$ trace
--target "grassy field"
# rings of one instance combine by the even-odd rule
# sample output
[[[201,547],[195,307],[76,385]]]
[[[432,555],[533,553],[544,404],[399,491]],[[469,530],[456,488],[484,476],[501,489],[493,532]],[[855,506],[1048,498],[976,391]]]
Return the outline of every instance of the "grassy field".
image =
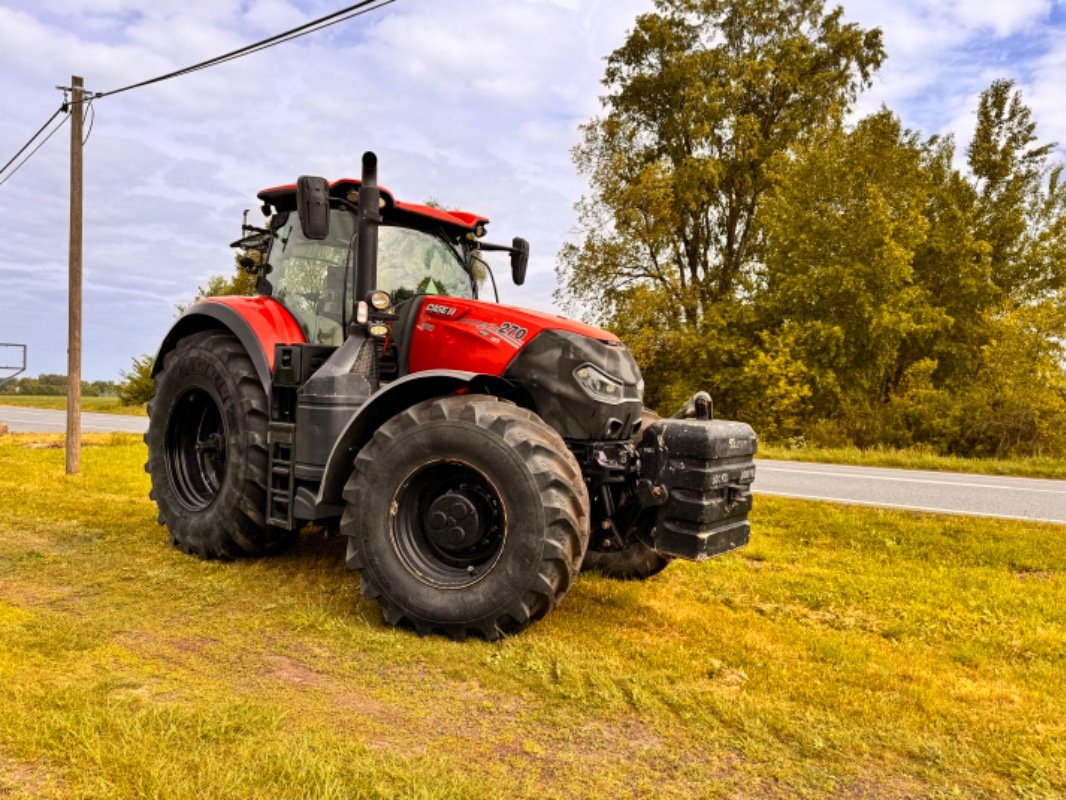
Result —
[[[1066,460],[1051,458],[981,459],[937,455],[921,449],[877,449],[805,447],[800,450],[759,442],[759,456],[770,459],[881,467],[958,472],[1038,478],[1066,479]]]
[[[140,416],[146,416],[147,412],[145,405],[133,406],[121,406],[117,397],[86,397],[82,396],[82,410],[86,412],[107,413]],[[66,396],[4,395],[0,395],[0,406],[4,405],[22,407],[65,410],[67,400]]]
[[[1066,795],[1066,530],[1053,526],[919,515],[758,498],[751,546],[705,565],[676,564],[643,585],[584,576],[554,613],[525,633],[499,643],[453,643],[382,627],[376,605],[363,601],[343,564],[343,543],[307,534],[283,557],[231,564],[203,563],[171,549],[147,498],[143,445],[133,436],[87,437],[81,477],[65,478],[59,438],[8,434],[0,445],[0,798],[302,798],[633,797],[1060,798]]]

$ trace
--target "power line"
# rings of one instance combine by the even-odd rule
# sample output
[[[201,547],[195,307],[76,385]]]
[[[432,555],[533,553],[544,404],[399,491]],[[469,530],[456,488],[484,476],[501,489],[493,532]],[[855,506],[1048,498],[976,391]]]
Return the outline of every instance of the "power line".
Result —
[[[361,0],[361,1],[320,18],[238,49],[169,73],[105,92],[85,92],[80,102],[87,104],[85,111],[93,111],[83,145],[88,141],[95,118],[95,111],[92,106],[94,99],[117,94],[168,80],[225,63],[307,35],[379,9],[396,1],[394,0]],[[0,177],[31,146],[60,114],[68,110],[72,103],[65,99],[64,103],[10,159],[0,170]],[[48,133],[10,173],[0,181],[0,186],[7,182],[54,134],[65,123],[66,119]],[[66,93],[67,87],[57,87]]]
[[[96,98],[113,95],[178,77],[227,62],[292,40],[381,8],[396,0],[362,0],[362,1],[305,24],[238,49],[172,72],[116,89],[94,94]]]
[[[0,186],[2,186],[16,174],[50,138],[64,126],[71,116],[68,114],[47,134],[25,158],[0,181]]]
[[[96,112],[93,105],[93,100],[96,98],[90,98],[85,109],[86,116],[91,112],[87,131],[82,142],[83,148],[87,143],[92,132]]]
[[[58,115],[67,110],[67,106],[65,103],[60,106],[15,154],[0,169],[1,176],[19,157],[27,148],[29,148]]]
[[[92,131],[96,117],[96,112],[93,108],[93,99],[117,94],[186,75],[240,58],[273,47],[336,25],[341,22],[381,9],[396,0],[363,0],[340,10],[257,42],[175,71],[114,89],[109,92],[85,92],[81,102],[86,103],[85,111],[94,111],[84,137],[86,143]],[[60,114],[69,110],[71,103],[66,100],[37,130],[0,169],[0,177],[30,148]],[[0,186],[9,181],[58,130],[64,126],[65,120],[50,131],[10,173],[0,181]],[[57,86],[66,93],[65,87]]]

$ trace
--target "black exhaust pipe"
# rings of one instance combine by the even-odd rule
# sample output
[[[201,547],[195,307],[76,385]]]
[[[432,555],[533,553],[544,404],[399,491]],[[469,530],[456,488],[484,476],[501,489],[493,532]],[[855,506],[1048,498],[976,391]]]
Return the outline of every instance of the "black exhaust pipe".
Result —
[[[356,270],[354,289],[356,303],[366,300],[369,293],[376,288],[378,240],[378,227],[382,220],[380,212],[380,194],[377,183],[377,158],[374,152],[368,151],[363,154],[361,184],[359,191],[358,240]]]

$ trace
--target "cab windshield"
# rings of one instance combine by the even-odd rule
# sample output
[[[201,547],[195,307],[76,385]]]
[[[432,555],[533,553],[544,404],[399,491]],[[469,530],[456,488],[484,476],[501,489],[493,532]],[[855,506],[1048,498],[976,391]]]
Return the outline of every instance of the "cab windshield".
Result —
[[[397,304],[417,294],[427,294],[469,298],[477,297],[475,285],[457,249],[437,236],[416,229],[388,226],[379,228],[377,288],[390,292]]]
[[[353,317],[351,296],[355,277],[355,217],[345,209],[331,209],[329,236],[324,241],[304,238],[297,214],[289,213],[274,225],[275,235],[268,258],[273,295],[292,312],[310,343],[340,346],[344,339],[344,323]],[[378,230],[378,265],[377,288],[390,292],[397,305],[419,294],[473,298],[477,296],[477,287],[461,256],[461,251],[443,238],[421,230],[384,225]]]

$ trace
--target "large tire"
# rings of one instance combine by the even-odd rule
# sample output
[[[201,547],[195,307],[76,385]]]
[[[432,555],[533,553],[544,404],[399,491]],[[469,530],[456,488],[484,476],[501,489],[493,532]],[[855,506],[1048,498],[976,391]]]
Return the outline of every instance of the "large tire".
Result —
[[[592,571],[614,579],[625,580],[643,580],[659,573],[669,565],[672,559],[659,553],[640,540],[635,540],[618,551],[589,550],[582,565],[582,571]],[[647,426],[660,419],[660,415],[645,407],[642,412],[642,424],[635,438],[638,442]]]
[[[236,338],[226,332],[208,331],[184,338],[166,356],[156,382],[156,394],[149,407],[149,428],[145,438],[150,455],[146,468],[152,479],[151,497],[158,505],[160,523],[168,527],[172,544],[185,552],[206,559],[227,559],[264,554],[286,545],[296,534],[266,524],[264,516],[266,505],[268,403],[263,387],[249,356]]]
[[[412,628],[420,634],[439,632],[459,641],[473,634],[490,641],[523,628],[548,613],[562,598],[577,575],[587,547],[589,510],[587,492],[577,463],[558,434],[532,412],[488,396],[468,395],[425,401],[388,420],[360,452],[343,494],[347,503],[340,529],[349,537],[348,566],[360,573],[363,596],[380,602],[385,622]]]

